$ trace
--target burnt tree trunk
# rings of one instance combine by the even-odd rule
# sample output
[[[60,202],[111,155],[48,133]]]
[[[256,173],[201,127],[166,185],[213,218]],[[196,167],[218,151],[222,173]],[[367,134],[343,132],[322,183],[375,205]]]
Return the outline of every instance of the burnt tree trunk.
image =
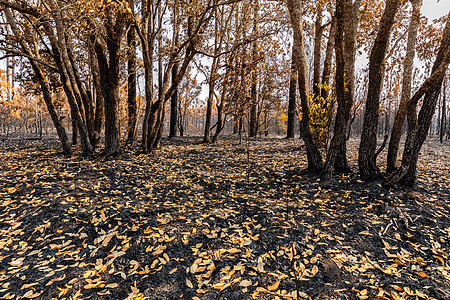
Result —
[[[300,127],[301,135],[306,147],[308,166],[308,170],[313,173],[318,173],[322,171],[323,165],[321,154],[318,148],[315,144],[309,127],[310,119],[310,113],[308,101],[308,95],[310,92],[308,84],[308,74],[305,49],[304,46],[304,39],[302,21],[302,0],[288,0],[287,4],[289,12],[291,24],[294,33],[293,52],[293,56],[296,66],[298,74],[298,81],[302,112],[302,119],[300,123]]]
[[[54,126],[57,132],[58,137],[61,143],[64,155],[69,156],[72,154],[72,151],[69,139],[54,106],[51,94],[51,89],[47,79],[44,74],[42,70],[36,62],[32,59],[33,55],[30,49],[28,42],[25,40],[26,36],[22,35],[13,16],[11,12],[8,8],[4,8],[5,16],[12,30],[14,35],[18,41],[24,53],[28,55],[30,64],[40,84],[43,96],[44,101]]]
[[[176,89],[171,97],[170,104],[170,120],[169,137],[175,137],[177,134],[178,113],[178,89]],[[178,65],[179,64],[175,63],[172,70],[172,80],[173,82],[176,78],[178,70]]]
[[[169,133],[169,137],[174,137],[177,135],[178,109],[178,88],[176,88],[171,97],[170,102],[170,116]],[[179,43],[179,28],[178,24],[179,20],[178,15],[179,12],[178,1],[174,1],[173,27],[174,34],[173,35],[173,47],[178,49]],[[175,62],[172,68],[172,85],[175,81],[178,73],[179,66],[178,62]],[[160,74],[159,78],[162,78],[162,70],[159,70]],[[159,46],[161,46],[161,40],[159,40]],[[160,87],[162,86],[160,82]]]
[[[204,137],[202,142],[205,143],[210,143],[211,139],[210,140],[211,130],[212,109],[213,105],[214,89],[215,81],[213,80],[213,76],[211,73],[211,76],[209,84],[209,89],[207,101],[206,113],[205,118]]]
[[[108,29],[106,39],[106,49],[99,43],[101,42],[97,40],[95,47],[97,58],[99,64],[101,88],[104,101],[105,119],[105,155],[108,156],[120,153],[120,135],[119,112],[118,108],[119,102],[120,49],[120,45],[124,29],[125,21],[125,17],[121,14],[117,16],[117,20],[106,29]]]
[[[258,2],[259,1],[255,0],[254,6],[253,27],[252,35],[255,40],[253,41],[252,46],[252,59],[251,76],[250,99],[251,103],[250,104],[249,137],[256,137],[258,130],[258,106],[257,83],[257,63],[258,59],[257,54],[258,50],[257,49],[257,42],[256,38],[258,31]]]
[[[250,95],[251,106],[250,107],[250,116],[249,137],[255,137],[257,136],[258,126],[257,104],[257,89],[256,76],[256,72],[252,70],[252,81]]]
[[[353,103],[355,79],[354,76],[355,68],[356,40],[356,32],[358,21],[357,15],[361,1],[343,0],[337,2],[336,11],[336,33],[335,42],[336,64],[336,97],[338,104],[333,135],[327,155],[326,163],[323,174],[323,178],[330,178],[334,170],[341,172],[345,172],[349,171],[349,167],[346,152],[346,136],[350,120]]]
[[[445,133],[446,127],[445,129],[446,119],[446,87],[447,81],[444,77],[443,91],[442,100],[442,108],[440,124],[440,141],[441,145],[443,142],[443,138]]]
[[[327,99],[329,94],[330,88],[330,79],[332,59],[333,55],[333,51],[335,47],[336,25],[336,19],[333,15],[331,22],[329,37],[327,43],[324,61],[323,71],[322,73],[321,90],[320,94],[322,98]]]
[[[128,59],[127,63],[128,75],[128,88],[127,101],[128,107],[127,130],[127,144],[131,145],[134,143],[136,132],[137,117],[136,86],[136,30],[133,24],[131,24],[127,34]],[[134,0],[128,0],[130,8],[132,13],[134,12]]]
[[[450,12],[447,19],[441,44],[430,76],[422,85],[408,103],[408,133],[403,154],[401,167],[389,178],[384,182],[386,186],[391,186],[397,184],[408,186],[413,186],[417,176],[416,172],[418,159],[421,148],[428,134],[437,103],[439,95],[446,71],[450,62]],[[417,103],[424,94],[424,97],[421,109],[417,118],[415,113],[417,108]]]
[[[377,143],[377,131],[379,115],[380,97],[383,84],[385,56],[388,48],[390,34],[398,8],[401,4],[401,0],[387,0],[385,9],[381,18],[377,36],[371,51],[369,61],[369,83],[365,110],[363,123],[363,127],[359,150],[358,163],[361,178],[366,181],[379,179],[381,175],[380,171],[376,165],[376,159],[375,155]]]
[[[289,88],[289,92],[288,111],[287,130],[287,134],[286,138],[294,138],[295,136],[295,122],[297,118],[296,117],[296,100],[297,80],[297,76],[296,72],[295,63],[292,57],[291,66],[291,70]]]
[[[386,173],[391,173],[397,169],[397,159],[400,141],[403,131],[406,116],[407,104],[411,96],[411,88],[413,65],[415,53],[415,47],[417,35],[417,32],[420,20],[420,16],[421,0],[411,0],[413,6],[413,10],[408,30],[408,35],[406,55],[403,65],[403,78],[401,96],[399,107],[395,117],[388,148],[387,163]]]
[[[313,67],[313,100],[320,98],[320,94],[321,90],[320,88],[321,54],[322,35],[323,31],[322,21],[323,17],[323,8],[319,1],[317,8],[315,26],[314,46]]]
[[[100,140],[104,116],[104,105],[99,74],[99,68],[97,59],[95,53],[95,38],[93,35],[90,39],[89,52],[90,69],[92,76],[93,88],[95,95],[94,127],[93,147],[96,146]]]

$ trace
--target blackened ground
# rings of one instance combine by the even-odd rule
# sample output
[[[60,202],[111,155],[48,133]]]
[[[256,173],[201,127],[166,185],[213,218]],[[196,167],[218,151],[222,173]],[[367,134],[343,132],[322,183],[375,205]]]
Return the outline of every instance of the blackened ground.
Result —
[[[251,141],[240,145],[236,139],[228,138],[213,146],[197,144],[193,138],[165,140],[161,148],[149,155],[138,154],[138,147],[125,149],[119,159],[105,160],[100,156],[84,158],[79,155],[68,159],[60,155],[57,142],[50,140],[2,141],[0,149],[0,299],[34,298],[39,299],[292,299],[300,298],[327,299],[450,299],[449,241],[450,237],[449,207],[450,199],[450,144],[426,143],[419,164],[416,189],[384,189],[379,182],[365,183],[360,181],[356,171],[357,140],[349,143],[349,156],[354,173],[338,176],[325,182],[316,177],[302,175],[307,162],[299,140],[264,139]],[[384,153],[379,156],[379,165],[383,165]]]

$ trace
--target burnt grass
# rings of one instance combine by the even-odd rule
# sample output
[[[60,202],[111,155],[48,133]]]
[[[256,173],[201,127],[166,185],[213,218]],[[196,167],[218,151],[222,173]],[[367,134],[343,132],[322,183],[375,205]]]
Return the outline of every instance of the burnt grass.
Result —
[[[359,180],[356,167],[357,140],[349,143],[349,157],[354,173],[337,175],[328,181],[302,173],[306,166],[306,156],[299,140],[260,139],[241,144],[235,138],[227,138],[214,145],[199,145],[196,138],[178,138],[163,141],[162,147],[150,155],[138,154],[138,147],[125,148],[119,157],[110,160],[97,156],[87,158],[77,154],[70,158],[63,157],[55,140],[10,140],[0,142],[0,299],[298,299],[450,299],[450,221],[450,144],[430,141],[424,146],[419,163],[417,185],[413,188],[384,189],[379,182],[366,183]],[[384,152],[379,156],[379,165],[383,166]]]

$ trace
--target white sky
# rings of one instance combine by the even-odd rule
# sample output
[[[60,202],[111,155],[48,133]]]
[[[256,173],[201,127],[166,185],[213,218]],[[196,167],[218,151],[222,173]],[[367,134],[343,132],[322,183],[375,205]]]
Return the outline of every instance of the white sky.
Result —
[[[450,0],[423,0],[422,12],[424,16],[426,16],[430,21],[438,18],[447,14],[450,10]]]

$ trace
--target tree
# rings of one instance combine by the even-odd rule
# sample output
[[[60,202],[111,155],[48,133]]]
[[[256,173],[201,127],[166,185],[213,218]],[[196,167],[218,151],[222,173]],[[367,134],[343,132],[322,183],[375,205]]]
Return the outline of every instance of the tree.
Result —
[[[251,66],[252,64],[251,75],[250,100],[251,101],[250,106],[249,129],[249,137],[256,137],[258,130],[258,95],[257,91],[258,79],[257,69],[258,57],[258,42],[256,38],[258,34],[258,25],[259,5],[258,0],[253,0],[252,3],[254,15],[253,18],[253,24],[252,37],[253,41],[252,46],[252,57]]]
[[[34,54],[30,45],[34,45],[37,42],[32,38],[35,36],[30,34],[26,35],[21,32],[9,8],[5,7],[3,10],[5,14],[8,23],[11,28],[14,35],[22,50],[28,57],[31,66],[40,84],[44,100],[53,123],[57,131],[58,136],[62,145],[64,155],[70,156],[72,152],[71,146],[65,130],[57,113],[52,98],[50,85],[38,61],[38,53]]]
[[[93,117],[93,107],[91,104],[91,100],[82,82],[74,49],[70,38],[71,34],[69,33],[70,27],[65,25],[68,20],[67,15],[67,10],[63,10],[59,8],[60,3],[53,0],[48,0],[36,3],[36,7],[22,2],[0,0],[0,4],[13,10],[22,15],[25,23],[28,21],[30,33],[33,32],[39,37],[39,42],[35,47],[43,47],[38,50],[48,55],[47,58],[51,59],[57,68],[51,68],[52,72],[57,72],[62,85],[65,91],[71,110],[72,118],[80,135],[81,143],[84,155],[92,153],[93,149],[91,141],[93,137],[92,131]],[[36,26],[31,20],[37,20],[40,26]],[[23,53],[16,53],[16,55],[23,55]]]
[[[427,136],[436,107],[444,77],[450,63],[450,13],[447,13],[446,22],[440,46],[433,66],[431,75],[429,76],[410,100],[407,105],[408,109],[407,115],[408,121],[408,131],[403,154],[401,167],[383,183],[388,186],[399,184],[411,186],[415,183],[416,175],[417,163],[421,148]],[[423,97],[424,97],[421,109],[418,115],[416,114],[418,101]]]
[[[404,126],[404,122],[406,117],[407,103],[409,101],[411,94],[411,88],[413,65],[415,54],[415,48],[418,28],[420,21],[420,9],[422,4],[422,0],[411,0],[413,9],[408,30],[408,36],[406,53],[403,65],[403,78],[401,96],[399,107],[395,117],[394,123],[389,142],[387,160],[387,165],[386,172],[390,173],[396,170],[397,158],[400,141]]]
[[[440,119],[440,142],[442,145],[443,141],[443,138],[445,133],[446,125],[446,98],[447,88],[446,90],[447,84],[447,80],[445,77],[443,85],[442,98],[441,121]]]
[[[137,80],[136,71],[136,31],[134,25],[131,20],[131,18],[128,18],[129,27],[127,35],[128,65],[128,91],[127,95],[128,105],[127,132],[128,132],[127,141],[128,144],[133,144],[135,138],[136,132],[137,119],[136,86],[136,78]],[[128,0],[129,5],[132,15],[134,12],[134,0]]]
[[[95,41],[95,52],[97,56],[102,94],[104,102],[105,118],[105,155],[110,156],[120,153],[120,132],[119,113],[118,109],[119,103],[119,86],[120,64],[120,56],[121,42],[125,32],[125,27],[127,20],[127,9],[130,9],[128,3],[124,2],[117,4],[111,2],[103,7],[102,16],[105,32],[105,36],[98,36]]]
[[[318,148],[315,144],[309,127],[310,119],[310,114],[308,101],[310,93],[308,83],[308,73],[306,59],[306,55],[304,47],[304,40],[302,20],[302,0],[288,0],[287,5],[290,17],[290,21],[293,31],[294,38],[293,41],[293,56],[296,66],[298,74],[298,83],[301,102],[302,116],[300,126],[301,136],[305,144],[306,148],[308,164],[308,169],[310,172],[317,173],[322,171],[323,165],[322,158]]]
[[[376,164],[377,128],[378,124],[381,90],[383,85],[385,56],[388,48],[390,34],[398,8],[401,4],[401,0],[387,0],[385,9],[381,18],[376,38],[370,53],[369,64],[369,83],[363,123],[363,128],[359,150],[358,162],[360,174],[363,180],[371,180],[380,178],[380,172]]]
[[[170,120],[169,137],[175,137],[177,133],[178,113],[177,114],[178,104],[178,89],[176,89],[171,97],[170,110]],[[178,1],[174,1],[174,9],[173,7],[174,13],[173,21],[174,41],[173,39],[174,48],[177,48],[179,45],[179,24],[178,17],[179,19],[178,12],[179,6]],[[177,75],[179,66],[177,61],[173,66],[172,73],[172,83],[176,80]],[[162,70],[158,70],[161,74]]]
[[[296,107],[297,109],[296,103],[297,77],[295,66],[295,62],[293,60],[293,56],[291,59],[291,68],[289,85],[288,108],[287,130],[287,134],[286,138],[294,138],[295,134],[295,122],[297,118],[296,115]]]
[[[335,15],[336,21],[335,54],[336,52],[336,97],[338,105],[335,121],[334,134],[327,155],[323,176],[325,178],[331,177],[333,170],[340,171],[340,172],[349,170],[346,154],[346,140],[347,132],[350,120],[350,114],[353,104],[355,76],[356,33],[358,21],[358,12],[361,1],[344,0],[337,2]]]

